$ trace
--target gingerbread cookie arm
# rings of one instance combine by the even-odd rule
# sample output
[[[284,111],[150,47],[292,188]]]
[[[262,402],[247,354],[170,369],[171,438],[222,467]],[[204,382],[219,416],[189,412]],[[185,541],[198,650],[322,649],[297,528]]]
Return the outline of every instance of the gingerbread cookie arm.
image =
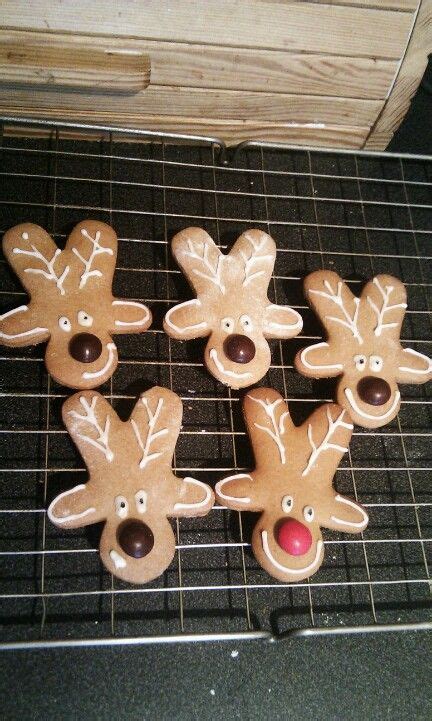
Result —
[[[401,348],[398,355],[397,364],[396,381],[402,383],[407,383],[420,384],[432,379],[432,360],[425,355],[411,348]]]
[[[256,467],[258,472],[272,461],[276,464],[286,465],[287,459],[285,440],[285,433],[293,427],[287,405],[280,394],[275,390],[267,388],[257,388],[249,392],[244,398],[243,407],[246,423],[256,459]]]
[[[283,306],[271,303],[264,309],[263,330],[265,337],[276,339],[288,339],[297,336],[300,332],[303,326],[303,322],[299,313],[288,306]]]
[[[263,502],[260,496],[260,481],[257,472],[250,473],[242,473],[226,477],[217,483],[215,488],[217,500],[223,505],[235,510],[256,511],[263,511]]]
[[[314,378],[325,378],[339,376],[343,371],[343,365],[340,361],[339,355],[336,349],[327,342],[321,342],[306,347],[297,352],[294,361],[294,365],[297,371],[303,375]]]
[[[50,337],[50,330],[43,325],[43,320],[35,307],[31,303],[28,305],[23,305],[6,312],[0,316],[0,342],[5,345],[15,347],[31,345],[35,345],[44,341]]]
[[[185,340],[208,336],[212,330],[206,318],[202,304],[199,299],[192,299],[171,307],[166,314],[163,323],[164,330],[170,336],[179,340]]]
[[[210,236],[203,229],[192,227],[179,232],[172,240],[172,252],[176,260],[188,279],[190,284],[198,296],[207,292],[209,287],[222,296],[226,294],[226,289],[223,278],[223,272],[227,257],[223,255]]]
[[[70,266],[62,255],[60,250],[46,231],[38,225],[28,223],[15,226],[6,232],[3,238],[3,253],[18,276],[25,289],[31,294],[39,292],[53,291],[54,295],[65,296],[68,283],[70,279]]]
[[[135,301],[115,299],[112,302],[113,319],[108,330],[112,334],[126,334],[143,332],[149,328],[152,322],[152,315],[150,310],[145,304]]]
[[[214,504],[214,494],[209,486],[198,480],[191,477],[187,477],[180,479],[173,475],[172,482],[172,486],[175,490],[167,509],[167,515],[175,517],[187,517],[204,516],[210,511]]]
[[[85,484],[80,484],[71,489],[59,494],[52,502],[47,510],[48,516],[53,524],[61,528],[76,528],[99,522],[105,519],[105,515],[104,510],[98,504],[97,495],[94,493],[90,483]]]
[[[182,414],[182,404],[180,398],[173,392],[165,388],[156,386],[141,395],[129,419],[139,451],[139,468],[143,470],[156,462],[158,466],[171,466],[171,462],[180,429]]]
[[[379,338],[382,335],[389,338],[399,339],[403,320],[407,306],[406,290],[401,281],[389,275],[378,275],[365,286],[361,295],[362,305],[362,331],[365,336],[371,335]]]
[[[328,508],[328,514],[326,518],[323,516],[323,525],[328,528],[337,531],[341,531],[349,533],[360,533],[367,527],[369,519],[367,514],[363,506],[342,495],[337,493],[332,495],[332,500]]]

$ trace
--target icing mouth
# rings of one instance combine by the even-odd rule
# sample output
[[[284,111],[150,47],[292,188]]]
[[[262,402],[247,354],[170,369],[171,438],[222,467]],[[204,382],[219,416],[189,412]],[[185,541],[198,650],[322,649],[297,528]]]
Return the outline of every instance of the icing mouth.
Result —
[[[318,565],[324,541],[320,540],[317,543],[317,548],[314,560],[308,565],[302,568],[291,568],[281,564],[275,559],[270,550],[268,542],[268,534],[265,530],[261,532],[262,540],[262,545],[264,552],[273,565],[281,571],[285,573],[296,574],[306,574],[314,569]]]
[[[127,563],[126,561],[117,551],[113,549],[114,550],[110,550],[109,555],[116,569],[123,568],[127,567]]]
[[[218,357],[216,349],[212,348],[209,354],[210,357],[213,361],[216,367],[220,372],[228,377],[239,379],[252,377],[252,373],[246,372],[241,373],[229,370],[230,369],[225,369],[222,363]]]
[[[381,415],[375,415],[369,414],[361,410],[356,401],[352,392],[350,388],[345,388],[344,392],[353,410],[361,416],[367,419],[374,420],[384,420],[394,412],[397,407],[400,400],[400,393],[397,389],[394,400],[390,409],[385,413]]]
[[[105,374],[105,373],[109,368],[114,361],[115,355],[116,347],[114,343],[108,343],[106,347],[107,347],[108,351],[108,359],[106,363],[103,368],[98,371],[94,372],[85,372],[81,374],[84,379],[90,379],[99,377]]]

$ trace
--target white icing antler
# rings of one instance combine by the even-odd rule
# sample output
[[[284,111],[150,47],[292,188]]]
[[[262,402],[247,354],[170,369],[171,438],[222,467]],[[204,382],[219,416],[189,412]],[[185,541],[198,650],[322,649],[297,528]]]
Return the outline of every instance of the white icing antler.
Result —
[[[53,257],[49,261],[32,243],[31,245],[32,251],[23,250],[17,247],[13,248],[13,254],[20,254],[35,258],[35,259],[40,261],[46,268],[46,270],[35,268],[25,268],[23,272],[43,275],[48,280],[53,280],[62,295],[66,294],[62,284],[69,272],[70,267],[66,266],[61,275],[57,275],[54,269],[54,264],[61,251],[61,250],[57,248],[54,253]],[[22,235],[23,240],[28,240],[28,233],[24,232]]]
[[[313,439],[312,430],[312,424],[309,423],[307,433],[309,442],[311,446],[312,450],[309,460],[306,467],[302,472],[302,476],[307,475],[313,466],[320,454],[326,450],[333,449],[344,453],[348,451],[348,448],[329,442],[331,437],[339,426],[352,430],[353,424],[345,423],[342,419],[345,413],[344,409],[337,418],[333,422],[329,409],[327,408],[326,413],[328,421],[328,430],[323,440],[319,446],[316,445]]]
[[[92,276],[102,277],[102,272],[99,270],[90,270],[95,257],[100,254],[106,253],[112,256],[114,251],[110,248],[101,246],[99,242],[101,233],[97,230],[94,238],[88,233],[86,229],[82,228],[81,233],[84,237],[91,241],[93,247],[90,255],[87,261],[74,246],[72,251],[84,265],[84,269],[80,279],[79,289],[81,289],[85,286],[88,279]]]
[[[355,307],[352,318],[343,304],[342,293],[343,282],[339,281],[337,285],[337,292],[335,292],[327,279],[322,282],[323,283],[329,292],[321,291],[310,289],[309,293],[323,297],[335,303],[341,310],[345,319],[343,319],[331,316],[325,316],[326,320],[330,320],[342,325],[350,330],[360,345],[364,343],[358,329],[358,319],[360,300],[359,298],[355,297],[353,299]]]
[[[257,241],[246,232],[244,236],[250,243],[252,247],[250,256],[248,258],[243,251],[239,251],[244,263],[244,279],[242,284],[244,287],[261,275],[265,274],[265,270],[259,270],[252,273],[252,267],[256,262],[263,261],[268,261],[273,262],[273,255],[269,254],[259,254],[265,247],[267,240],[267,236],[263,233],[259,242]]]
[[[145,444],[143,443],[136,420],[131,419],[131,423],[138,443],[143,453],[139,466],[142,470],[151,461],[162,455],[162,451],[150,453],[151,444],[158,438],[167,434],[168,434],[168,428],[164,428],[157,432],[153,432],[163,405],[163,399],[159,398],[156,409],[154,413],[150,409],[147,398],[142,397],[141,400],[146,409],[148,418],[148,430]]]
[[[216,262],[212,265],[208,257],[209,245],[203,241],[201,250],[202,252],[201,256],[196,250],[192,240],[188,237],[187,244],[190,251],[184,251],[184,255],[198,261],[203,264],[210,274],[207,274],[195,268],[191,269],[193,273],[209,281],[218,287],[222,294],[225,294],[225,287],[223,284],[221,279],[222,263],[224,256],[219,252]]]
[[[374,330],[375,336],[380,336],[383,329],[387,328],[398,327],[398,322],[383,323],[385,313],[399,308],[406,309],[408,304],[402,303],[391,305],[387,304],[389,303],[390,296],[394,289],[394,286],[389,285],[384,288],[381,285],[377,277],[374,277],[373,281],[382,296],[383,302],[381,309],[381,311],[371,298],[367,296],[368,303],[372,308],[376,315],[377,319],[377,324]]]
[[[80,433],[75,434],[80,438],[96,448],[104,454],[108,462],[113,461],[114,455],[109,446],[109,441],[110,419],[108,415],[105,420],[105,424],[103,430],[96,417],[95,412],[97,396],[93,396],[90,405],[83,395],[79,400],[85,411],[85,415],[80,415],[76,410],[68,411],[71,416],[86,422],[98,432],[99,436],[95,439]]]
[[[285,447],[280,437],[285,433],[284,422],[285,417],[289,415],[288,411],[285,411],[280,417],[278,422],[276,421],[275,414],[275,408],[284,401],[280,398],[271,403],[267,399],[264,401],[249,395],[249,398],[263,407],[267,416],[270,418],[273,426],[273,430],[254,422],[254,426],[268,434],[276,444],[280,453],[281,463],[285,465],[286,459]]]

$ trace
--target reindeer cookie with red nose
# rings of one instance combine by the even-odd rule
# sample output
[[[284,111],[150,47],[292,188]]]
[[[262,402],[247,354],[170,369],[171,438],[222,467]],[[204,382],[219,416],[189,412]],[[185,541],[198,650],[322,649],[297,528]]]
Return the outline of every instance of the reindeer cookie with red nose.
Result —
[[[161,575],[172,561],[175,551],[175,539],[168,517],[198,516],[206,515],[213,506],[214,495],[208,486],[190,477],[179,479],[172,472],[171,463],[182,420],[182,404],[180,398],[168,389],[154,387],[139,397],[128,421],[122,422],[105,398],[96,392],[87,391],[75,394],[64,403],[62,413],[64,423],[87,465],[89,476],[87,483],[78,485],[54,499],[48,510],[49,519],[59,528],[74,528],[105,521],[100,544],[101,559],[108,570],[119,578],[132,583],[145,583]]]
[[[287,405],[279,393],[269,388],[258,388],[248,393],[244,400],[244,414],[256,461],[256,470],[225,478],[216,485],[216,496],[219,502],[231,509],[262,512],[252,534],[252,548],[259,563],[271,575],[284,582],[301,581],[316,572],[322,564],[324,553],[321,527],[357,534],[367,527],[368,516],[360,505],[337,493],[332,486],[333,477],[342,456],[347,451],[353,428],[346,410],[334,404],[327,404],[320,407],[298,428],[292,422]]]
[[[164,330],[171,337],[181,340],[210,336],[205,351],[205,363],[210,373],[221,382],[236,389],[252,385],[264,376],[270,365],[271,358],[269,345],[266,338],[291,338],[297,335],[302,327],[302,319],[296,311],[287,306],[276,305],[270,302],[267,296],[267,290],[273,270],[276,254],[276,247],[272,238],[261,230],[251,229],[240,236],[228,255],[222,254],[209,235],[201,228],[189,228],[177,234],[172,240],[172,252],[198,297],[170,308],[164,319]]]
[[[403,318],[407,307],[405,286],[398,279],[388,275],[378,275],[366,285],[359,298],[354,295],[337,273],[322,270],[307,276],[304,283],[307,300],[320,319],[327,332],[328,340],[302,349],[295,358],[295,366],[299,373],[314,378],[341,376],[338,386],[337,402],[347,410],[356,424],[369,428],[378,428],[390,422],[398,414],[401,398],[397,383],[424,383],[432,377],[432,367],[430,359],[413,349],[402,347],[399,340]]]
[[[4,254],[31,297],[31,301],[0,316],[0,342],[11,347],[34,345],[48,340],[45,356],[46,367],[55,380],[71,388],[92,388],[100,385],[111,377],[118,363],[117,350],[111,336],[118,333],[141,333],[151,325],[151,313],[145,305],[137,302],[114,298],[111,291],[117,252],[117,236],[111,227],[99,221],[88,220],[78,224],[69,236],[65,249],[61,251],[45,230],[34,224],[18,225],[6,232],[3,241]]]

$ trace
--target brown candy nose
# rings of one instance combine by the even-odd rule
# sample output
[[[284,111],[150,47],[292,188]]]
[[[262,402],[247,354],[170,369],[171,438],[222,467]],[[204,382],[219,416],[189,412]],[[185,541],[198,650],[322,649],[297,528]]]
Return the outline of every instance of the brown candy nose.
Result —
[[[100,340],[96,335],[88,333],[79,333],[72,337],[69,343],[69,352],[72,357],[75,360],[82,363],[91,363],[98,359],[102,352],[102,344]]]
[[[123,551],[129,556],[137,559],[145,557],[152,550],[154,543],[154,537],[152,532],[148,526],[140,521],[134,520],[129,520],[122,524],[118,532],[118,542]]]
[[[248,336],[237,334],[231,334],[224,341],[223,347],[225,355],[233,362],[241,364],[249,363],[254,358],[256,350],[253,342]]]
[[[381,406],[388,402],[391,396],[391,389],[389,384],[382,378],[370,376],[366,376],[359,381],[357,385],[357,392],[361,400],[370,405],[377,406]]]

